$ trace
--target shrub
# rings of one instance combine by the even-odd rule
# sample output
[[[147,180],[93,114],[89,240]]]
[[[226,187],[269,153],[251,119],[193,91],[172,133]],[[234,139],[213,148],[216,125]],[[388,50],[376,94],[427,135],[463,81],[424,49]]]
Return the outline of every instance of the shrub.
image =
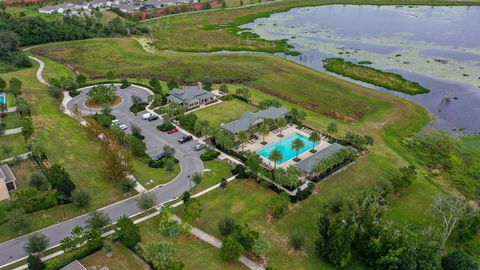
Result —
[[[47,267],[46,269],[49,270],[55,270],[60,269],[63,267],[76,260],[79,260],[92,254],[101,249],[102,247],[101,242],[100,244],[94,245],[85,245],[71,252],[66,253],[63,255],[47,261],[46,263]]]
[[[123,216],[118,220],[115,233],[115,237],[120,240],[120,242],[126,246],[131,249],[135,249],[140,241],[141,241],[141,237],[139,227],[129,218],[125,216]]]
[[[83,189],[73,190],[71,200],[74,206],[81,208],[87,208],[91,201],[91,197],[90,193],[86,190]]]
[[[42,210],[48,209],[56,205],[57,205],[57,195],[54,191],[50,189],[46,191],[40,191],[36,189],[32,188],[23,188],[16,191],[14,196],[15,198],[15,204],[19,207],[25,210],[26,213],[33,213]]]
[[[234,99],[235,98],[234,95],[228,94],[230,95],[226,95],[222,97],[222,100],[225,101],[230,101]]]
[[[219,221],[218,225],[218,229],[220,232],[222,236],[226,236],[232,234],[235,226],[235,222],[234,218],[230,217],[224,217]]]
[[[165,163],[164,160],[165,159],[156,160],[150,159],[148,163],[148,166],[152,168],[163,168]]]
[[[44,270],[46,267],[45,263],[41,260],[40,255],[29,255],[27,259],[27,263],[28,267],[29,270]]]
[[[290,200],[290,198],[288,194],[284,192],[281,193],[276,195],[271,199],[269,209],[270,210],[273,217],[278,218],[279,218],[287,213]]]
[[[129,80],[125,78],[121,80],[121,84],[120,88],[123,89],[127,88],[131,85],[129,81],[127,81]]]
[[[149,104],[147,103],[143,102],[141,103],[132,105],[130,108],[130,111],[133,113],[137,113],[145,110],[147,105]]]
[[[126,178],[121,182],[122,190],[124,193],[132,191],[135,188],[136,184],[136,182],[134,180]]]
[[[63,94],[63,90],[60,88],[53,86],[49,86],[48,89],[48,94],[52,97],[56,99],[61,98]]]
[[[299,231],[293,231],[289,236],[289,240],[288,242],[290,247],[291,247],[296,250],[298,250],[302,249],[305,243],[305,236]]]
[[[208,148],[204,153],[202,153],[200,157],[202,161],[210,161],[216,159],[219,155],[220,157],[220,152],[217,151],[213,149]]]
[[[48,189],[48,181],[44,174],[40,173],[35,173],[31,175],[30,180],[30,186],[36,188],[37,190],[44,191]]]
[[[97,113],[93,116],[94,118],[98,124],[105,128],[109,128],[111,126],[112,120],[114,120],[116,117],[114,115],[108,114],[101,114]]]
[[[231,236],[227,236],[224,240],[220,251],[220,255],[222,259],[227,260],[235,260],[239,258],[244,250],[243,246],[241,245],[235,237]]]
[[[142,210],[147,210],[155,206],[156,202],[156,199],[153,194],[149,193],[143,193],[138,197],[137,202],[137,207]]]
[[[456,251],[451,253],[450,253],[442,257],[441,261],[441,265],[443,270],[478,270],[478,263],[470,256],[464,252],[460,251]]]
[[[174,128],[176,127],[171,123],[167,122],[161,125],[157,126],[157,129],[161,131],[161,132],[165,132]]]
[[[245,168],[243,165],[239,164],[238,163],[232,171],[231,171],[233,175],[237,175],[237,178],[244,179],[248,177],[246,173]]]

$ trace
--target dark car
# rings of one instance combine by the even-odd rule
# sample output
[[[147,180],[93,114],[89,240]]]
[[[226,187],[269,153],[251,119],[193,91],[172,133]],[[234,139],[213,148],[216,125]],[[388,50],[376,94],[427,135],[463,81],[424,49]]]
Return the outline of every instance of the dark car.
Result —
[[[157,154],[152,157],[152,159],[156,161],[160,160],[166,156],[167,155],[163,152],[158,154]]]
[[[147,120],[151,122],[152,121],[154,121],[160,118],[156,115],[151,115]]]
[[[188,135],[189,136],[184,136],[179,139],[178,138],[178,142],[182,144],[192,140],[193,138],[192,136]]]

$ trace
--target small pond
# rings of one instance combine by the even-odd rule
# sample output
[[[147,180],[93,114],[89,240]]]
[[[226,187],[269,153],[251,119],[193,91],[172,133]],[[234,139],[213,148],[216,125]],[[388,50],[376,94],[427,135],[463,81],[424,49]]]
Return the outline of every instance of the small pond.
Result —
[[[480,132],[480,7],[437,7],[377,6],[333,5],[292,9],[286,12],[274,14],[267,18],[261,18],[242,26],[268,40],[287,39],[301,55],[286,57],[292,60],[324,72],[322,60],[329,57],[340,57],[354,62],[363,61],[372,61],[371,67],[400,74],[409,80],[416,81],[432,91],[428,94],[412,96],[371,86],[373,88],[407,98],[425,106],[437,118],[432,127],[448,130],[459,130],[470,133]],[[444,102],[444,97],[450,97],[449,102]]]

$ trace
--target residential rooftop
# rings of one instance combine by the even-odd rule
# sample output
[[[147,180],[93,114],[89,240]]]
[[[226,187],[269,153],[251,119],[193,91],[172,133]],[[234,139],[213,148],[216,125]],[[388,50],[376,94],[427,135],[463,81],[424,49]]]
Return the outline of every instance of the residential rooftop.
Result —
[[[343,149],[346,148],[346,147],[337,143],[335,143],[305,159],[298,162],[295,166],[302,171],[308,174],[312,173],[316,164],[321,161],[325,159]]]
[[[271,119],[276,120],[283,117],[286,117],[288,113],[288,110],[281,108],[274,107],[270,107],[266,109],[255,113],[251,112],[245,112],[240,119],[224,124],[222,127],[226,130],[234,134],[244,131],[248,131],[251,127],[262,122],[266,119]]]

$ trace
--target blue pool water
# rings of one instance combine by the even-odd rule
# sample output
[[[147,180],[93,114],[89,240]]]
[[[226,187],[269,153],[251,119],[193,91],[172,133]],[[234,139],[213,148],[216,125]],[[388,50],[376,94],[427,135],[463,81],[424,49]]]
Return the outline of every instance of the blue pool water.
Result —
[[[5,95],[0,93],[0,103],[4,104],[5,102],[6,104],[6,99]]]
[[[292,142],[299,137],[304,143],[305,147],[299,150],[299,155],[311,149],[314,144],[306,137],[298,133],[295,133],[291,135],[278,141],[271,145],[265,147],[257,151],[258,154],[267,159],[269,155],[274,149],[278,149],[283,155],[283,160],[282,160],[276,164],[279,165],[291,159],[295,158],[296,154],[296,150],[293,150],[291,147]],[[316,146],[320,143],[315,143]]]

